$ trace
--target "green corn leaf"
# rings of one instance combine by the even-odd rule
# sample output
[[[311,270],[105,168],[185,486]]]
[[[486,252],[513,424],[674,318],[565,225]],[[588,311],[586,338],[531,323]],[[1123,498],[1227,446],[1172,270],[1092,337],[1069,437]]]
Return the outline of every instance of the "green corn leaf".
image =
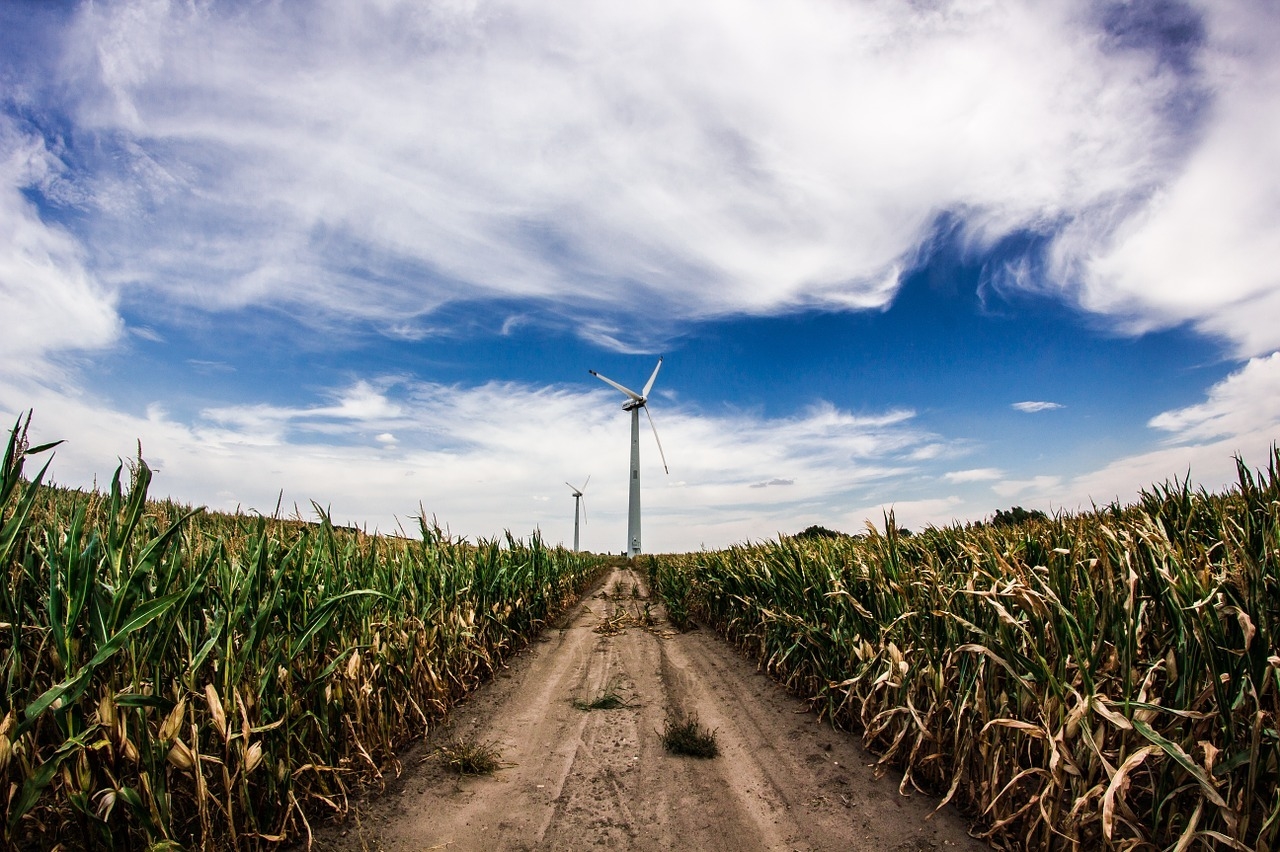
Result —
[[[294,644],[294,658],[306,648],[313,637],[329,623],[335,614],[337,605],[345,600],[357,597],[375,597],[385,599],[390,599],[385,593],[371,589],[355,589],[328,598],[317,607],[303,632]]]
[[[90,677],[96,669],[118,652],[132,634],[166,613],[187,594],[183,592],[169,595],[148,602],[137,608],[119,631],[100,647],[88,664],[73,676],[50,688],[25,709],[23,721],[16,728],[16,737],[31,729],[45,711],[61,697],[66,704],[75,699],[87,685]]]
[[[1226,810],[1228,805],[1215,788],[1203,768],[1195,764],[1187,753],[1177,744],[1160,735],[1145,722],[1133,718],[1132,723],[1135,730],[1153,744],[1158,746],[1172,759],[1197,781],[1205,795],[1212,803]]]
[[[40,492],[40,484],[52,460],[51,458],[40,470],[36,476],[27,486],[21,500],[14,513],[0,530],[0,565],[9,565],[15,545],[21,533],[26,529],[27,521],[36,499]],[[0,501],[0,509],[5,504]]]
[[[92,726],[78,735],[67,740],[59,747],[51,757],[38,767],[34,774],[25,781],[14,804],[10,808],[8,825],[11,832],[36,803],[44,789],[48,787],[59,767],[69,758],[85,747],[85,742],[90,735],[96,732],[96,726]]]

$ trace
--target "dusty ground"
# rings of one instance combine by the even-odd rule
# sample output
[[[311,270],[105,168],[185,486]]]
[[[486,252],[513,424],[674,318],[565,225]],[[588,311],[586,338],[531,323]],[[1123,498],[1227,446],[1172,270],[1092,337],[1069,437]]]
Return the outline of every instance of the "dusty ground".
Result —
[[[433,736],[434,744],[460,739],[493,744],[505,765],[491,777],[459,777],[448,772],[430,743],[405,759],[406,772],[386,793],[363,802],[355,822],[317,834],[315,848],[332,852],[446,850],[875,850],[881,852],[985,849],[968,835],[962,818],[949,808],[929,817],[936,803],[920,795],[900,797],[895,777],[874,778],[872,758],[852,736],[825,725],[722,641],[704,631],[675,634],[656,605],[649,606],[658,623],[645,627],[646,592],[638,574],[620,568],[562,624],[512,660],[508,669],[455,711],[452,721]],[[714,730],[721,755],[711,759],[672,756],[665,751],[660,738],[669,711],[695,712],[703,726]],[[585,710],[574,706],[613,690],[630,703],[615,710]],[[599,630],[608,619],[624,630]]]

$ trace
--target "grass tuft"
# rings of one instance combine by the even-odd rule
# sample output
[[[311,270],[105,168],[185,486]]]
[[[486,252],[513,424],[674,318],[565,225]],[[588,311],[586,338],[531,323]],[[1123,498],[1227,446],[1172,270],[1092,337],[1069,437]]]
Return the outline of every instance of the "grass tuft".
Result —
[[[460,775],[486,775],[491,774],[502,766],[500,753],[492,742],[485,743],[472,738],[451,740],[438,748],[438,752],[446,767]]]
[[[573,702],[573,706],[577,709],[585,711],[598,710],[609,710],[629,707],[632,703],[622,695],[620,684],[614,679],[593,699],[587,702],[576,698]]]
[[[696,714],[677,713],[668,716],[662,736],[662,741],[665,749],[672,754],[704,758],[712,758],[719,755],[719,748],[715,739],[715,731],[705,729],[699,722]]]

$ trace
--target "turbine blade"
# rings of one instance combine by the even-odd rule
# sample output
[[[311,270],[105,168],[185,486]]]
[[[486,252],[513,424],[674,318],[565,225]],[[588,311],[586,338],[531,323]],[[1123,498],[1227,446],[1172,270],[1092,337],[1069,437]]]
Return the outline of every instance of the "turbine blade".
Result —
[[[566,481],[565,480],[565,484],[570,487],[570,488],[575,494],[575,496],[578,492],[578,489],[570,483]]]
[[[582,513],[582,523],[585,525],[587,522],[587,513],[585,501],[585,498],[580,498],[580,502]]]
[[[644,388],[641,396],[647,399],[655,381],[663,361],[663,356],[660,356],[654,370]]]
[[[643,406],[650,423],[659,451],[664,466],[664,470],[669,476],[669,469],[665,460],[665,455],[652,417],[647,406]]]
[[[632,399],[638,401],[643,398],[631,390],[598,373],[593,370],[589,370],[589,373],[609,385],[622,392]]]
[[[591,475],[588,475],[588,476],[583,486],[578,490],[583,491],[585,491],[585,489],[589,483],[590,479],[591,479]]]

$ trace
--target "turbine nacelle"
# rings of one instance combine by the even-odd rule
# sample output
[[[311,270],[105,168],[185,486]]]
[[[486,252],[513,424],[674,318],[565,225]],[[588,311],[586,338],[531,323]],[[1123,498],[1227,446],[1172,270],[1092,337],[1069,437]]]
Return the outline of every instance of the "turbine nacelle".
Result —
[[[591,476],[589,475],[584,483],[582,487],[575,486],[571,483],[567,481],[565,483],[571,490],[573,497],[580,498],[583,496],[585,489],[589,483]]]
[[[658,373],[662,365],[663,357],[660,356],[654,369],[642,392],[638,393],[604,376],[593,370],[589,370],[589,373],[614,388],[625,394],[630,399],[622,405],[623,411],[631,411],[646,406],[649,394],[655,382]]]

